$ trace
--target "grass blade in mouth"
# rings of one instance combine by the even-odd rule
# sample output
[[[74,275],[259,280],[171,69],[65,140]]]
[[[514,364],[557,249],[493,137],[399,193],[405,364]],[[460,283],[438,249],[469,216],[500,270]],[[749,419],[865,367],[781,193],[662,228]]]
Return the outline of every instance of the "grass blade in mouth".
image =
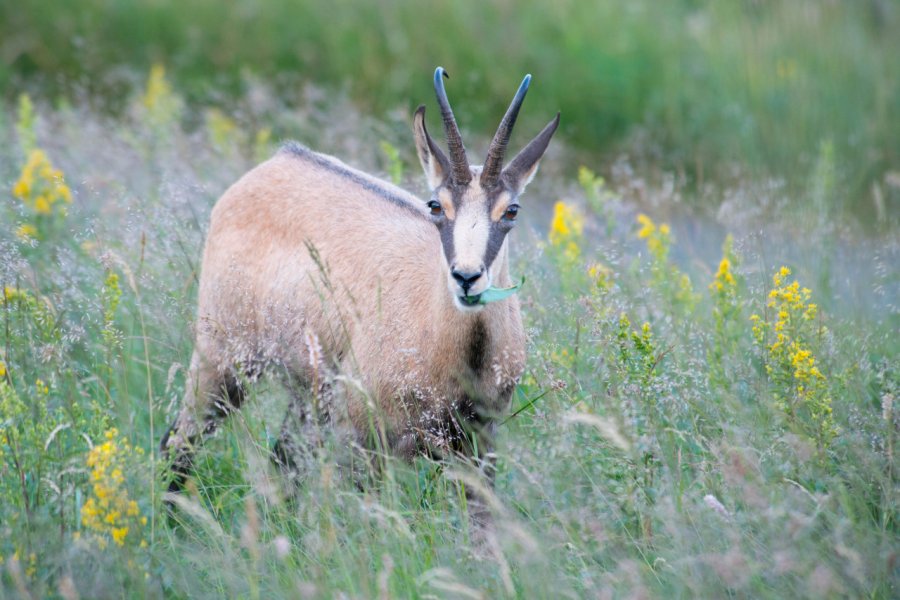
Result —
[[[481,293],[479,298],[478,303],[484,305],[505,299],[516,293],[525,283],[525,278],[523,275],[519,283],[507,288],[498,288],[491,286]]]

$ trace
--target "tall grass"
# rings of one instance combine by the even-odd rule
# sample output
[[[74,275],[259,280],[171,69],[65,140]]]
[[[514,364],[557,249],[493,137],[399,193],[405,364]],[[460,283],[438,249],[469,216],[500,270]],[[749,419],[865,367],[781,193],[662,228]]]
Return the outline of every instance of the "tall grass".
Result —
[[[585,167],[576,180],[562,172],[558,147],[523,202],[523,222],[514,240],[514,272],[529,276],[521,295],[529,340],[527,369],[513,400],[514,415],[498,427],[498,474],[492,492],[459,462],[406,464],[384,456],[382,474],[361,492],[336,466],[342,448],[327,440],[297,489],[286,488],[268,458],[287,397],[275,381],[254,385],[245,407],[203,451],[174,520],[160,513],[159,424],[171,421],[183,392],[203,231],[214,199],[256,159],[273,151],[259,114],[248,114],[239,128],[226,116],[188,107],[159,69],[116,120],[76,105],[9,108],[0,131],[0,288],[0,590],[24,597],[484,597],[895,597],[897,593],[897,476],[894,453],[898,430],[898,244],[889,237],[843,245],[814,213],[800,211],[805,229],[765,221],[767,201],[755,181],[733,181],[721,220],[734,236],[721,250],[721,223],[680,217],[663,206],[690,192],[682,183],[655,184],[629,163],[617,162],[607,182]],[[366,120],[338,96],[311,94],[296,110],[278,109],[280,127],[363,168],[420,185],[407,123]],[[495,519],[492,529],[470,529],[464,487],[483,488]],[[47,179],[38,167],[27,189],[18,184],[35,150],[50,162]],[[821,168],[809,186],[827,189],[827,168]],[[60,197],[45,206],[36,199],[54,190]]]
[[[296,103],[304,82],[348,90],[365,113],[384,115],[400,106],[406,110],[432,97],[428,75],[439,64],[453,75],[452,99],[469,108],[462,125],[478,132],[494,127],[522,74],[533,71],[536,85],[522,129],[537,129],[559,109],[563,115],[562,134],[590,153],[611,152],[629,139],[653,162],[676,170],[699,188],[738,167],[787,179],[798,202],[821,143],[832,144],[839,166],[840,191],[830,202],[870,223],[875,215],[872,186],[880,186],[890,212],[897,208],[897,189],[885,185],[885,175],[900,165],[900,80],[900,11],[895,3],[880,0],[821,2],[602,1],[440,2],[426,5],[408,0],[376,2],[233,1],[225,11],[220,2],[207,0],[136,2],[89,0],[78,2],[39,1],[0,4],[0,85],[9,99],[25,86],[54,99],[87,92],[93,102],[117,110],[137,82],[133,73],[146,71],[154,62],[165,62],[178,88],[195,102],[221,104],[233,112],[249,83],[261,80],[274,85],[283,99]]]

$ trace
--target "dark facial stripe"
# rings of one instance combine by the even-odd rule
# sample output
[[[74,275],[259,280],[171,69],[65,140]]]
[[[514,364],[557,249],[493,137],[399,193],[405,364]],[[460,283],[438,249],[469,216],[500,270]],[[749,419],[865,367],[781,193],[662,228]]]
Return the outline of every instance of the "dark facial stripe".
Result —
[[[484,260],[486,268],[490,268],[501,248],[506,235],[509,231],[509,227],[497,222],[492,222],[489,234],[486,252]]]
[[[379,185],[376,180],[364,177],[316,153],[296,141],[288,141],[281,147],[280,152],[284,152],[301,159],[305,160],[354,183],[377,196],[389,202],[406,210],[419,218],[428,219],[426,215],[415,208],[411,201],[398,195],[392,191]]]
[[[455,258],[455,252],[453,231],[455,223],[445,218],[442,223],[438,225],[438,228],[442,245],[447,262],[448,265],[452,265]]]

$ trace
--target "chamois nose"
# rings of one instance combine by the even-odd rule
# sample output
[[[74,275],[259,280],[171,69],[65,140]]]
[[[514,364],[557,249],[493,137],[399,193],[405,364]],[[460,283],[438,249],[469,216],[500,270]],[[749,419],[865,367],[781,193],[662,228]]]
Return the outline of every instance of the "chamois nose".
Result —
[[[477,271],[471,271],[469,272],[457,270],[456,268],[451,268],[451,276],[455,279],[465,292],[467,292],[477,280],[481,277],[484,272],[483,267]]]

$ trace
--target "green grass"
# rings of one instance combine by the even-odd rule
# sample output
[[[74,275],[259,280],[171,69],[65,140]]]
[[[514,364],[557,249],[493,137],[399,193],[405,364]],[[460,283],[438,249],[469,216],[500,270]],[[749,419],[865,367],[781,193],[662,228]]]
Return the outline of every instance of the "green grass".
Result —
[[[526,130],[536,130],[561,110],[563,135],[593,157],[627,148],[658,166],[677,171],[699,190],[740,168],[758,176],[774,175],[787,181],[797,202],[808,202],[803,193],[820,144],[832,143],[840,167],[833,207],[868,223],[878,222],[872,188],[880,185],[889,216],[898,208],[898,192],[884,178],[900,164],[900,79],[900,11],[895,3],[879,0],[765,2],[568,0],[548,6],[545,2],[442,2],[426,5],[410,0],[371,2],[238,1],[223,10],[220,2],[201,0],[152,2],[91,0],[75,3],[50,0],[0,4],[0,89],[9,100],[25,89],[55,101],[82,95],[116,113],[152,63],[165,63],[179,90],[197,105],[220,104],[235,114],[246,110],[246,92],[262,85],[273,87],[282,101],[296,106],[306,84],[347,90],[364,113],[381,116],[431,100],[430,75],[437,64],[445,66],[453,77],[449,92],[453,101],[467,108],[461,119],[463,127],[482,133],[494,128],[524,72],[534,73],[535,85],[523,115]]]
[[[895,236],[863,238],[811,202],[798,209],[789,190],[750,178],[718,182],[719,219],[678,210],[675,201],[695,193],[683,180],[653,174],[660,166],[617,161],[605,182],[585,171],[577,180],[562,163],[572,155],[556,144],[523,203],[523,221],[515,235],[513,273],[529,279],[520,293],[529,338],[527,369],[512,402],[518,414],[499,427],[493,527],[483,539],[469,527],[463,487],[483,485],[460,463],[402,463],[384,456],[384,474],[361,491],[336,468],[342,449],[328,442],[291,500],[267,458],[287,398],[274,381],[254,386],[246,407],[200,454],[196,476],[174,523],[161,512],[162,470],[156,444],[178,408],[190,353],[197,268],[209,210],[220,193],[273,146],[259,131],[269,125],[368,170],[402,179],[410,189],[422,189],[405,114],[382,120],[362,117],[342,95],[312,96],[292,109],[242,114],[239,126],[184,103],[163,87],[149,106],[137,95],[127,96],[124,116],[113,119],[76,102],[53,108],[39,103],[34,119],[23,119],[8,107],[0,131],[0,286],[11,288],[0,309],[0,557],[2,595],[29,597],[516,597],[896,597],[898,582],[897,474],[893,453],[900,425],[898,355],[898,244]],[[774,326],[778,312],[766,306],[773,275],[785,263],[820,307],[814,320],[791,322],[790,335],[811,351],[826,383],[805,397],[775,353],[754,340],[750,315],[757,313]],[[94,485],[90,447],[123,467],[115,495],[137,501],[139,515],[112,519],[130,527],[122,546],[84,523]],[[12,195],[31,143],[43,149],[75,194],[67,213],[42,214]],[[733,291],[726,298],[710,292],[726,231],[734,234]],[[828,193],[832,158],[815,143],[804,198]],[[130,442],[133,451],[102,446],[111,427]],[[549,237],[555,215],[584,233]],[[642,232],[635,219],[639,201],[656,227]],[[835,435],[814,410],[830,404]],[[41,241],[24,240],[16,231],[27,222]],[[562,198],[568,211],[552,208]]]

